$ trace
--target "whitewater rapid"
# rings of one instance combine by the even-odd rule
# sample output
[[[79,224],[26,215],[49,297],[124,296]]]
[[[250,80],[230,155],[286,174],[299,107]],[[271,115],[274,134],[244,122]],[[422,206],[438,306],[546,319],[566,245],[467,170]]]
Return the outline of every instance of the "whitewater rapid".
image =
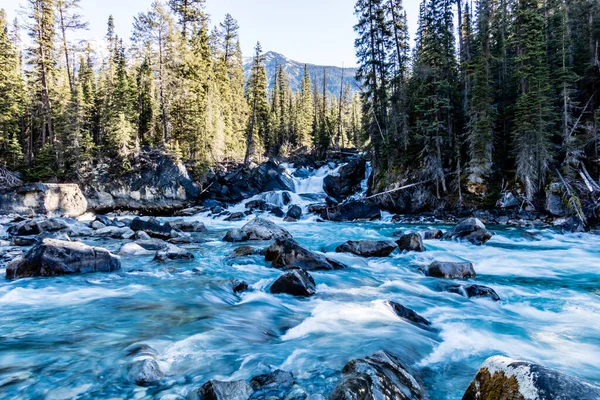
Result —
[[[306,392],[327,395],[340,377],[339,372],[348,361],[384,349],[396,354],[418,373],[432,399],[459,399],[485,358],[499,354],[535,362],[594,381],[600,381],[600,237],[592,234],[559,234],[550,230],[530,230],[488,226],[496,235],[484,246],[446,241],[426,241],[426,253],[393,253],[391,257],[368,259],[334,253],[335,247],[346,240],[391,238],[396,231],[416,231],[430,227],[423,225],[401,225],[388,222],[356,223],[316,222],[313,215],[291,224],[273,216],[268,217],[291,232],[299,244],[348,264],[348,270],[312,273],[317,285],[317,295],[308,299],[269,294],[268,287],[282,272],[270,267],[260,256],[232,260],[228,255],[237,245],[220,241],[227,229],[241,226],[248,221],[228,222],[205,213],[190,218],[204,222],[209,232],[200,236],[207,242],[187,246],[196,259],[159,264],[150,256],[122,258],[122,272],[0,282],[1,327],[0,332],[0,390],[4,398],[135,398],[180,399],[209,379],[244,380],[278,367],[292,372]],[[472,261],[479,277],[474,282],[494,288],[502,300],[470,299],[440,290],[440,280],[424,276],[418,269],[435,260]],[[158,351],[157,360],[166,377],[161,387],[139,388],[127,380],[128,346],[145,343]],[[312,202],[300,194],[322,195],[323,177],[338,170],[327,165],[305,180],[295,178],[295,193],[291,193],[292,202],[305,208]],[[429,332],[401,320],[383,303],[388,300],[399,302],[433,322]],[[240,295],[233,294],[227,281],[234,278],[249,282],[251,290]],[[83,240],[116,251],[122,242],[108,239]],[[282,199],[280,192],[256,196],[276,203]],[[243,204],[230,207],[231,212],[245,210]]]

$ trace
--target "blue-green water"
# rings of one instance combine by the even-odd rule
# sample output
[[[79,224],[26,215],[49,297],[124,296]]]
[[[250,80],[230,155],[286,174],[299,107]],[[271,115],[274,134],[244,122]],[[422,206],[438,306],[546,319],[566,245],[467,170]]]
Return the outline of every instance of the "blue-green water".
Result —
[[[247,379],[276,367],[293,372],[305,392],[328,394],[339,378],[339,372],[347,361],[384,349],[399,355],[423,380],[431,399],[459,399],[486,357],[499,354],[533,361],[591,380],[600,381],[600,237],[590,234],[559,235],[549,231],[529,231],[490,227],[497,235],[484,246],[442,241],[426,241],[427,253],[395,254],[387,258],[367,259],[331,253],[344,240],[389,238],[396,229],[420,229],[388,223],[318,223],[311,219],[292,224],[273,219],[290,231],[305,248],[321,251],[351,266],[346,270],[312,273],[318,285],[316,295],[306,300],[268,293],[268,285],[281,274],[258,257],[232,260],[226,256],[237,246],[219,240],[228,228],[241,226],[244,222],[230,223],[198,215],[208,226],[207,242],[189,247],[196,256],[194,260],[162,264],[152,261],[152,256],[122,257],[122,272],[0,282],[0,397],[13,399],[130,398],[178,399],[210,379],[232,380]],[[494,288],[503,300],[469,299],[439,290],[439,280],[423,276],[417,268],[434,260],[467,260],[473,262],[479,277],[473,281]],[[147,388],[137,387],[127,379],[127,348],[134,344],[148,344],[157,350],[159,364],[166,375],[160,386]],[[391,299],[413,309],[432,322],[437,331],[425,331],[399,319],[383,303]],[[238,296],[233,294],[227,280],[235,277],[251,284],[251,290]],[[120,240],[83,240],[88,243],[118,251]]]

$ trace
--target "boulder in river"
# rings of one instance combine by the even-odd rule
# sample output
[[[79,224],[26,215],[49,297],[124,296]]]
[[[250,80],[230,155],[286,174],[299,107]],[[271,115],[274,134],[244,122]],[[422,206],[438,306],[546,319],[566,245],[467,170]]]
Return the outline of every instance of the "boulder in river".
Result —
[[[136,217],[132,222],[130,228],[134,231],[144,231],[152,237],[156,237],[162,239],[167,239],[171,237],[172,226],[167,225],[163,225],[155,218],[151,218],[146,221]]]
[[[465,240],[477,245],[481,245],[484,244],[492,238],[492,234],[488,231],[483,223],[478,218],[469,218],[460,222],[444,235],[444,239],[459,240]]]
[[[169,245],[165,248],[158,250],[155,256],[154,260],[164,262],[170,260],[193,259],[194,255],[188,251],[172,244],[167,244]]]
[[[246,214],[242,212],[236,212],[234,213],[233,213],[226,218],[225,217],[225,221],[231,222],[236,221],[240,221],[246,218]]]
[[[68,225],[63,220],[57,219],[36,219],[32,220],[28,220],[22,221],[8,228],[8,234],[12,236],[23,236],[36,235],[45,232],[54,232],[67,229]]]
[[[388,257],[397,247],[395,242],[388,240],[381,241],[363,240],[358,241],[348,241],[338,246],[335,251],[339,253],[350,253],[364,257]]]
[[[422,252],[426,251],[421,235],[416,233],[410,233],[402,236],[400,238],[396,243],[400,251],[409,251]]]
[[[364,359],[351,360],[343,369],[343,377],[341,381],[329,397],[329,400],[345,400],[360,399],[364,400],[383,399],[406,400],[420,400],[426,398],[423,388],[405,367],[397,356],[384,351],[380,351]]]
[[[117,239],[129,239],[135,236],[135,232],[131,229],[127,227],[120,228],[115,226],[108,226],[94,231],[92,236],[103,237],[109,237]]]
[[[230,282],[232,290],[235,293],[239,293],[247,291],[249,287],[248,283],[242,280],[238,279],[231,279]]]
[[[476,278],[476,273],[471,262],[453,262],[435,261],[426,268],[425,273],[427,276],[452,279],[461,278]]]
[[[560,399],[595,400],[600,399],[600,385],[529,362],[516,360],[501,356],[495,356],[487,359],[480,368],[474,379],[470,384],[461,400],[549,400]]]
[[[189,394],[188,399],[201,400],[248,400],[253,393],[253,389],[247,382],[242,380],[238,381],[230,381],[226,382],[224,381],[210,380],[204,384],[201,388]]]
[[[338,222],[344,222],[361,220],[368,221],[377,220],[381,218],[381,212],[379,208],[366,200],[355,200],[342,203],[335,207],[327,207],[323,209],[320,215],[323,219]]]
[[[268,219],[257,218],[247,223],[240,229],[234,229],[228,232],[222,241],[232,242],[255,241],[263,241],[277,239],[287,239],[292,238],[292,235],[286,230],[278,226]]]
[[[309,273],[302,269],[295,269],[286,273],[277,279],[270,287],[270,292],[274,294],[288,294],[301,297],[310,297],[316,293],[316,285],[314,279]]]
[[[278,399],[284,399],[294,385],[295,381],[293,374],[290,372],[278,369],[269,373],[253,377],[250,382],[250,384],[254,391],[253,398]]]
[[[424,240],[442,239],[444,234],[442,230],[438,229],[429,229],[422,231],[421,234]]]
[[[198,221],[187,221],[183,219],[176,219],[165,223],[165,226],[169,226],[173,229],[185,232],[206,232],[207,230],[206,226],[202,222]]]
[[[428,320],[416,313],[415,311],[404,306],[403,305],[393,301],[387,301],[386,304],[397,316],[408,321],[414,325],[426,329],[432,324]]]
[[[310,271],[319,270],[334,270],[346,268],[344,264],[319,254],[306,249],[301,246],[293,239],[278,240],[269,247],[265,251],[265,260],[271,262],[273,267],[285,269],[294,268],[299,268]]]
[[[0,214],[41,215],[49,217],[76,217],[85,213],[88,206],[87,200],[77,184],[61,184],[39,183],[33,183],[6,189],[0,190]]]
[[[7,279],[44,276],[55,276],[79,273],[104,272],[111,272],[121,269],[121,263],[119,257],[102,248],[89,246],[79,242],[62,241],[53,239],[45,239],[33,247],[21,258],[15,260],[8,264],[6,271]]]
[[[301,218],[302,214],[302,209],[300,206],[296,205],[291,205],[293,206],[290,206],[286,214],[287,217],[292,219],[294,220],[298,220]]]
[[[164,376],[164,374],[156,360],[157,352],[149,346],[142,344],[138,344],[128,347],[128,355],[133,357],[133,361],[128,366],[128,379],[139,386],[151,386],[159,383]]]
[[[228,257],[231,258],[245,257],[255,255],[259,255],[263,254],[263,250],[249,246],[241,246],[236,248],[230,253]]]
[[[134,242],[129,242],[122,245],[117,253],[120,256],[138,256],[154,254],[156,253],[152,250],[148,250],[142,247],[138,244]]]
[[[361,183],[366,174],[366,161],[361,158],[355,158],[340,168],[337,175],[329,175],[324,178],[323,185],[324,192],[338,201],[344,200],[350,196],[361,191]]]
[[[459,294],[466,297],[470,298],[475,297],[486,297],[491,299],[495,301],[500,301],[499,295],[491,288],[486,286],[474,284],[468,284],[464,285],[458,284],[452,284],[454,285],[449,285],[445,288],[449,292]]]

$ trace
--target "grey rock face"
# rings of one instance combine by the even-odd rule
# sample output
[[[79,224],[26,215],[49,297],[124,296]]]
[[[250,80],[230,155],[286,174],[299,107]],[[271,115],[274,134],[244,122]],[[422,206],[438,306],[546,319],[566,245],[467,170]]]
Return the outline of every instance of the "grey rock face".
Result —
[[[24,185],[9,189],[0,190],[0,214],[41,215],[49,217],[76,217],[84,214],[88,207],[88,203],[80,188],[77,184],[54,184],[34,183]]]

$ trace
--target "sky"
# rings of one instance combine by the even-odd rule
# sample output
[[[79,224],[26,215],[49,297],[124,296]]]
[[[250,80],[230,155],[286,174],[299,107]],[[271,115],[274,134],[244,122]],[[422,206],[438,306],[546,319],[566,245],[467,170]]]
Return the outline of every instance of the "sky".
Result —
[[[354,45],[355,33],[352,29],[357,20],[353,13],[355,0],[206,0],[206,8],[211,17],[211,24],[215,25],[224,19],[225,14],[229,13],[238,20],[240,27],[240,39],[244,56],[251,56],[256,42],[260,41],[264,51],[276,51],[296,61],[321,65],[331,65],[351,67],[356,64]],[[138,13],[149,8],[151,0],[81,0],[82,13],[89,24],[89,30],[78,35],[82,39],[102,39],[106,32],[106,23],[110,14],[114,16],[117,33],[124,38],[130,38],[133,19]],[[412,39],[416,30],[419,0],[404,0],[408,17]],[[13,20],[26,0],[0,0],[0,7],[7,11],[9,20]]]

